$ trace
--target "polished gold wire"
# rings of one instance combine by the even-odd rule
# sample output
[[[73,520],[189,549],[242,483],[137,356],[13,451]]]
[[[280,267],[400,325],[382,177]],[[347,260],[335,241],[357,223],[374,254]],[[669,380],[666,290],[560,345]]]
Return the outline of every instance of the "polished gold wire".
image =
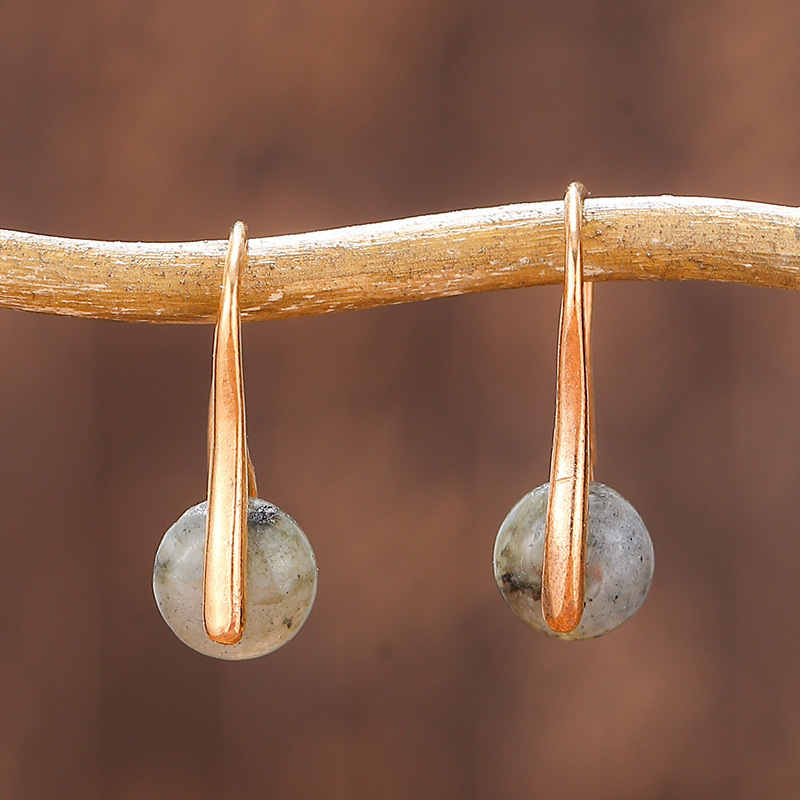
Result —
[[[589,442],[590,453],[589,458],[589,481],[594,480],[594,473],[596,461],[596,438],[594,392],[594,378],[592,354],[592,329],[594,294],[594,284],[586,280],[583,284],[584,324],[584,342],[587,377]]]
[[[239,294],[239,281],[247,256],[247,229],[243,222],[237,222],[231,232],[224,270],[218,318],[215,333],[212,386],[209,409],[209,447],[208,506],[204,574],[204,625],[209,638],[218,643],[230,645],[240,641],[245,628],[245,603],[248,495],[256,496],[255,475],[248,455],[242,365]]]
[[[543,614],[550,629],[566,633],[578,626],[583,612],[588,492],[593,473],[593,404],[590,362],[591,320],[593,294],[591,284],[583,284],[581,229],[585,189],[580,183],[571,183],[565,197],[566,248],[564,286],[560,321],[555,422],[546,522],[542,595]]]

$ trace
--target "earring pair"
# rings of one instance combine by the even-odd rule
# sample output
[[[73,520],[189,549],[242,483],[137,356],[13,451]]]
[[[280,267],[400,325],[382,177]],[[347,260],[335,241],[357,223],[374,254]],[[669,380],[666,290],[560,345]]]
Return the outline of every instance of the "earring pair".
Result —
[[[209,407],[208,499],[186,511],[164,535],[156,555],[153,579],[154,596],[164,620],[181,641],[203,654],[227,660],[250,659],[273,651],[297,634],[312,608],[317,588],[317,568],[314,553],[304,533],[291,517],[272,504],[258,498],[254,472],[248,451],[242,366],[239,285],[247,254],[247,228],[241,221],[232,228],[224,269],[218,319],[215,331],[212,384]]]
[[[571,183],[565,197],[566,252],[564,289],[560,322],[555,423],[549,483],[540,486],[519,500],[501,525],[494,547],[494,570],[496,582],[506,602],[521,619],[536,630],[563,639],[588,639],[608,633],[630,618],[643,603],[652,581],[654,558],[652,542],[640,515],[624,498],[611,488],[594,481],[594,405],[591,363],[591,323],[594,285],[583,281],[581,230],[585,189],[580,183]]]
[[[219,315],[215,333],[214,366],[209,412],[209,468],[207,501],[190,508],[166,533],[157,551],[152,585],[160,613],[178,638],[199,652],[223,659],[248,659],[272,652],[294,636],[307,618],[316,595],[317,569],[313,549],[295,521],[275,506],[257,498],[255,477],[247,446],[240,338],[239,277],[246,259],[247,228],[239,221],[232,230],[224,270]],[[595,447],[591,348],[592,284],[583,282],[581,228],[585,188],[573,182],[565,195],[566,254],[564,291],[560,319],[555,426],[549,482],[531,491],[509,512],[497,535],[494,551],[494,577],[506,602],[523,621],[543,633],[566,639],[594,638],[618,627],[642,605],[652,581],[654,554],[649,534],[636,510],[612,488],[593,481]]]

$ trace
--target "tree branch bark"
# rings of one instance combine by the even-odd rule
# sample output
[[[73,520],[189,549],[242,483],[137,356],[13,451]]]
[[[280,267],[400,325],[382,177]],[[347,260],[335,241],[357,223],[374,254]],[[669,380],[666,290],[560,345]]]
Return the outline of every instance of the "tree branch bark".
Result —
[[[269,319],[318,314],[469,293],[562,282],[563,276],[564,230],[562,200],[447,213],[311,233],[249,240],[248,262],[241,279],[241,305],[244,319]],[[800,209],[739,201],[663,196],[586,199],[582,232],[586,275],[590,280],[710,280],[793,289],[800,289]],[[147,322],[206,323],[216,319],[227,239],[175,244],[129,243],[74,240],[0,230],[0,307],[55,314]]]

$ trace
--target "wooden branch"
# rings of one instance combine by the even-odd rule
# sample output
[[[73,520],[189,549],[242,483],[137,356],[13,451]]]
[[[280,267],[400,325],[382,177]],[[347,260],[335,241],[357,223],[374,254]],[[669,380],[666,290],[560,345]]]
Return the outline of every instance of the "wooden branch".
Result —
[[[563,276],[564,226],[561,200],[455,212],[327,231],[250,240],[248,262],[241,282],[241,302],[244,318],[263,319],[310,315],[468,293],[562,282]],[[800,289],[800,209],[728,200],[663,196],[657,197],[586,199],[582,234],[587,277],[593,280],[713,280],[792,289]],[[166,244],[83,241],[0,230],[0,306],[47,313],[150,322],[213,322],[216,316],[227,240]]]

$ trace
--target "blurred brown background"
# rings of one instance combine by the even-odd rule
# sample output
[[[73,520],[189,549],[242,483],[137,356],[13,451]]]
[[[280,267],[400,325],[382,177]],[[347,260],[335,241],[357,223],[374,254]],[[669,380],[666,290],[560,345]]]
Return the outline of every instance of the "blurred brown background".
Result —
[[[548,477],[559,288],[540,288],[244,327],[250,442],[262,494],[291,513],[312,539],[321,569],[316,607],[298,638],[268,658],[234,665],[203,658],[181,645],[158,617],[150,586],[153,555],[165,529],[205,492],[205,436],[212,332],[209,327],[149,326],[0,313],[0,604],[4,619],[0,661],[0,797],[5,798],[580,798],[793,797],[800,777],[800,640],[797,636],[800,490],[800,304],[790,293],[717,285],[600,285],[595,327],[600,476],[638,508],[654,538],[658,563],[651,595],[636,619],[605,639],[574,646],[540,637],[514,619],[493,583],[491,553],[496,529],[516,499]],[[0,227],[75,237],[164,241],[225,237],[234,219],[245,218],[254,237],[455,209],[561,197],[568,180],[582,179],[595,195],[691,194],[796,204],[800,195],[800,7],[780,2],[581,2],[304,0],[0,3]]]

